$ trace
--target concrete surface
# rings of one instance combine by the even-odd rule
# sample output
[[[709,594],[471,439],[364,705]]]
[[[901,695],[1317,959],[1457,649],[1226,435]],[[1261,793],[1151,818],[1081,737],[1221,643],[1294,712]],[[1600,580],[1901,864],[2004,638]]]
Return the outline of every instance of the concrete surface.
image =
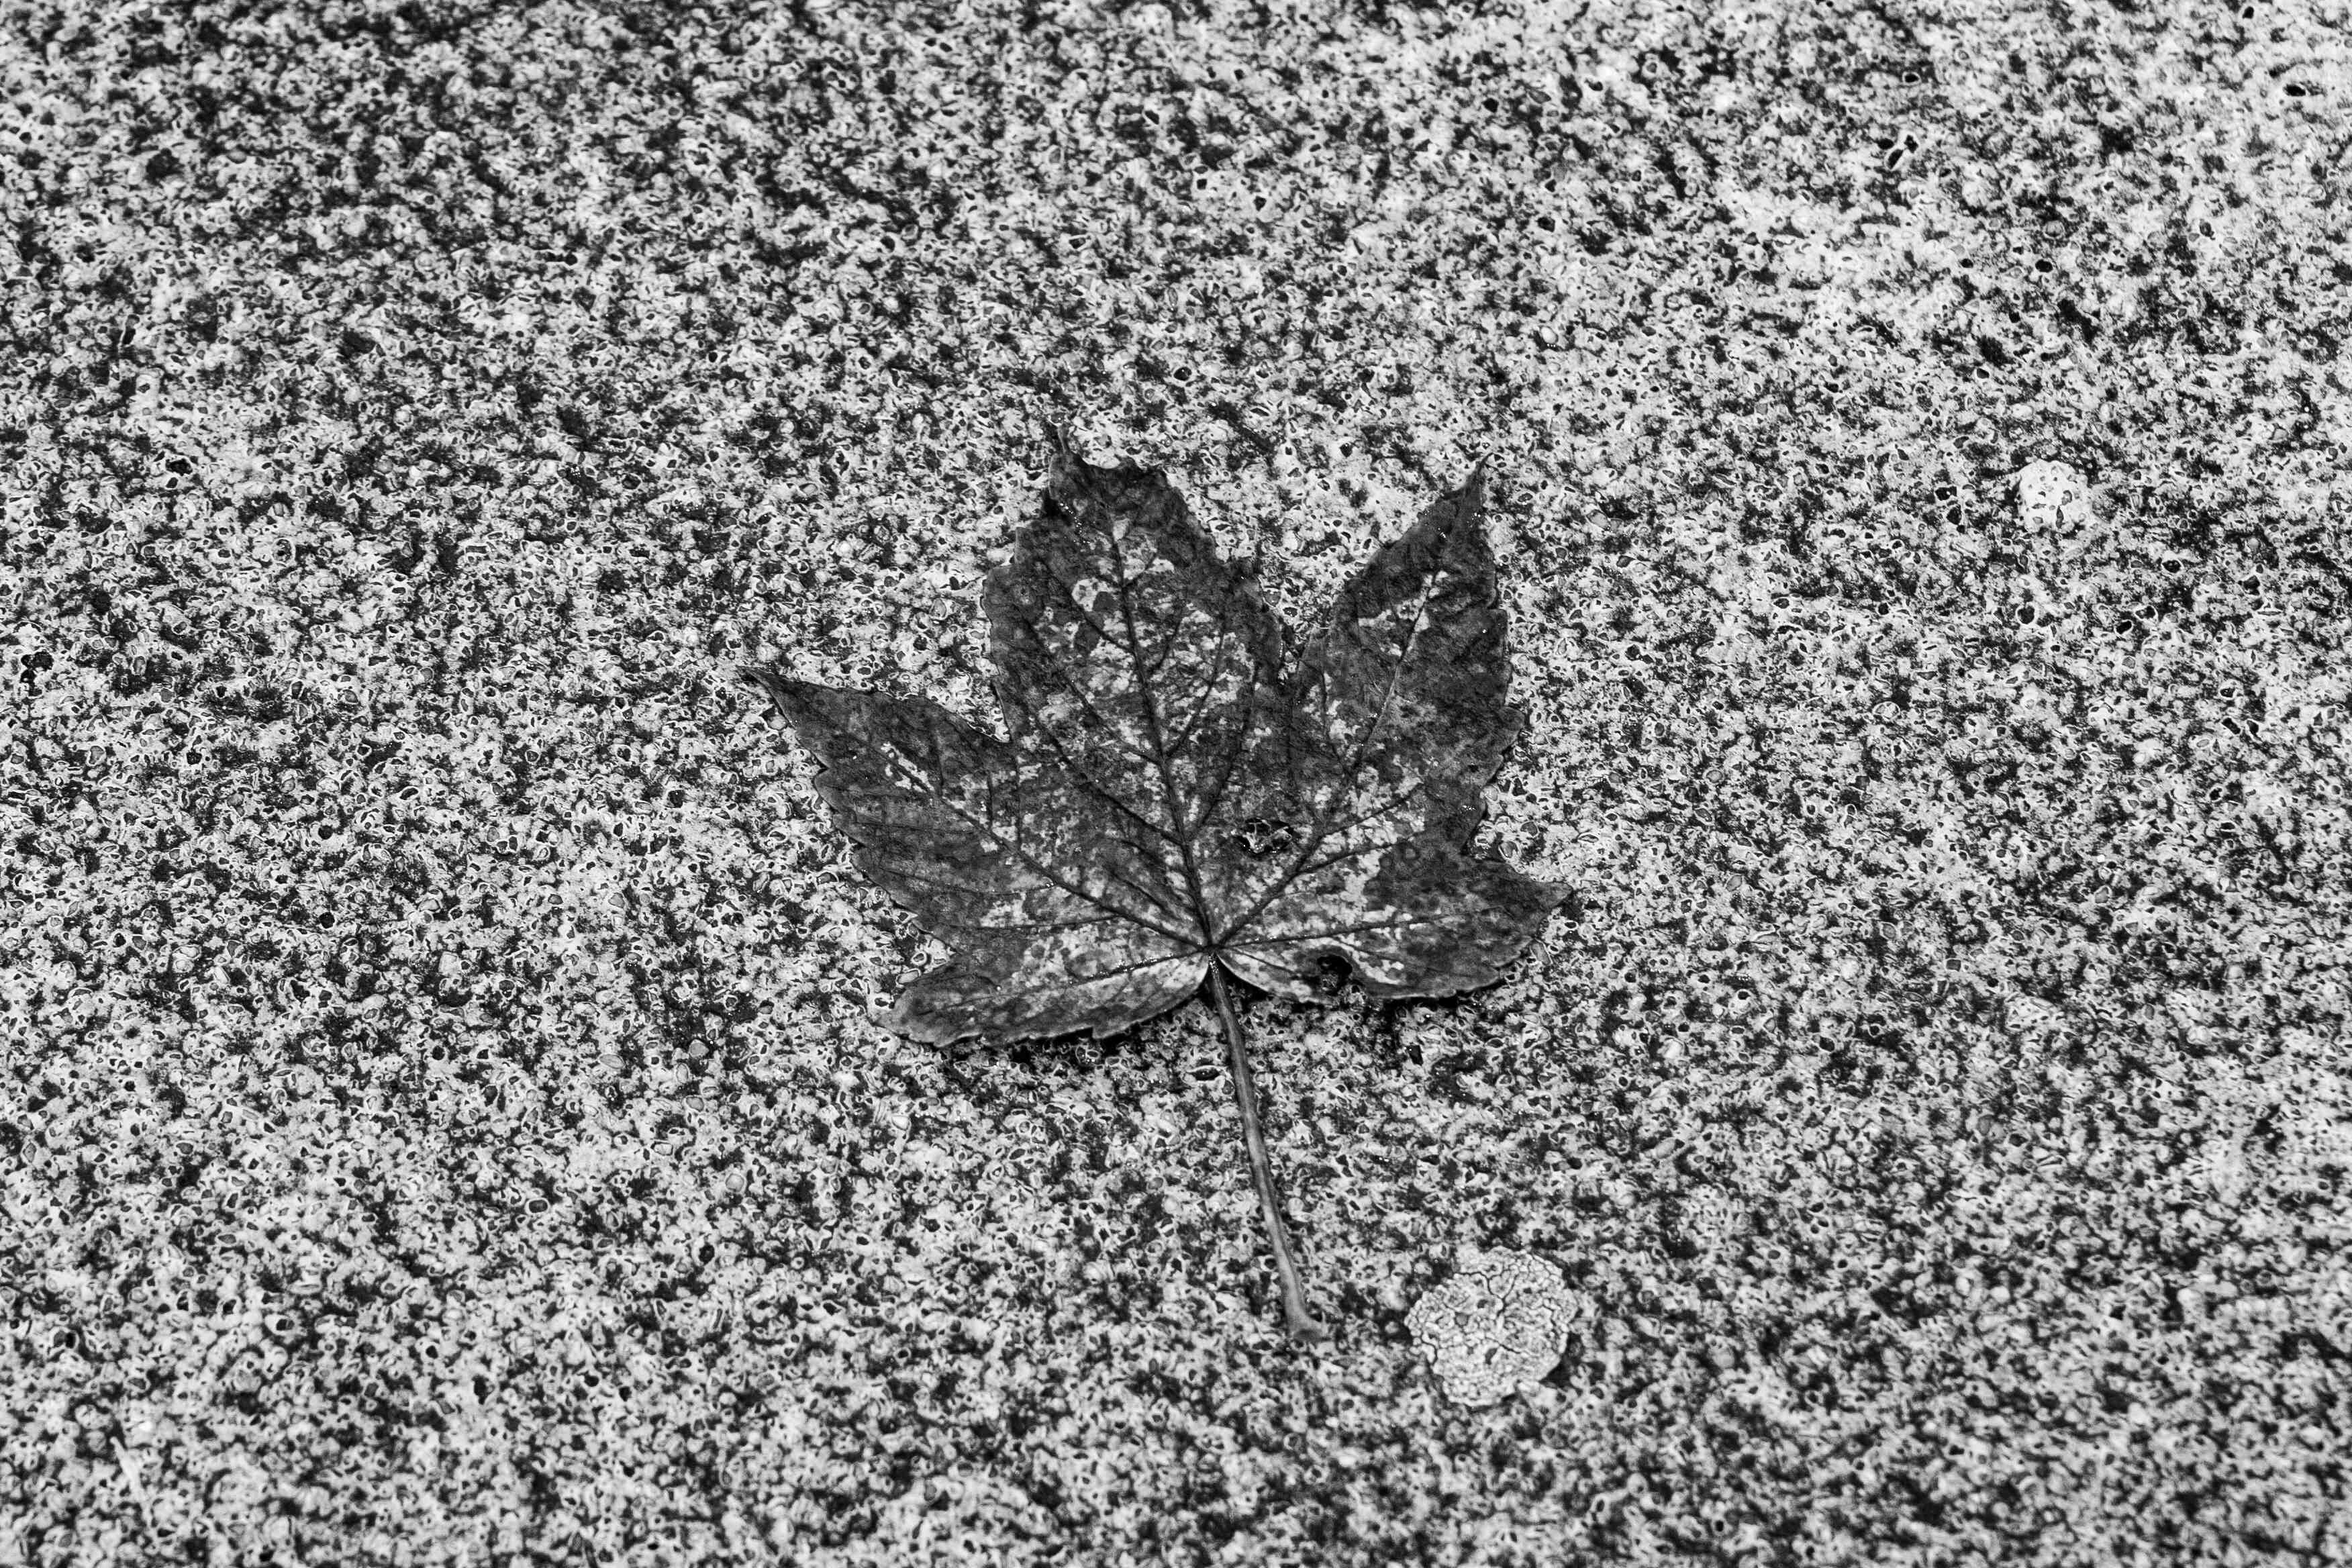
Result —
[[[0,15],[0,1563],[2309,1563],[2347,1558],[2347,9],[2344,4],[1636,6],[321,4],[10,5]],[[937,952],[850,869],[782,729],[730,671],[777,658],[806,678],[923,691],[987,719],[975,577],[1031,503],[1052,418],[1096,458],[1161,462],[1297,626],[1378,540],[1486,458],[1529,729],[1494,791],[1493,843],[1580,893],[1514,980],[1464,1005],[1246,1009],[1328,1347],[1282,1341],[1209,1010],[1192,1006],[1128,1040],[984,1054],[895,1043],[870,1011]],[[1553,1260],[1588,1312],[1549,1381],[1483,1409],[1447,1401],[1403,1327],[1458,1256],[1507,1247]]]

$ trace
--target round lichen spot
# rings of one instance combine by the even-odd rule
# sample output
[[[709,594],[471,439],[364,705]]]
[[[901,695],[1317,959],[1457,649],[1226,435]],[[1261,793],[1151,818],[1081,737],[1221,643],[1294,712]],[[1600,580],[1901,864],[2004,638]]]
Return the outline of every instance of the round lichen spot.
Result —
[[[1560,1360],[1571,1327],[1580,1316],[1580,1301],[1554,1265],[1532,1254],[1507,1251],[1473,1257],[1449,1280],[1423,1296],[1407,1313],[1408,1327],[1450,1398],[1476,1407],[1496,1404],[1526,1382],[1541,1381]]]

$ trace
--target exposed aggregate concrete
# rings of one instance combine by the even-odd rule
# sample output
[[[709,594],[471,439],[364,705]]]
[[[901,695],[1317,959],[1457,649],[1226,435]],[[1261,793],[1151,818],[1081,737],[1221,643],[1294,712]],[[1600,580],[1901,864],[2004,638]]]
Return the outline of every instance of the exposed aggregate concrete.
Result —
[[[0,6],[0,1563],[2310,1563],[2347,1559],[2347,12],[2345,4],[1624,6],[261,4]],[[873,1011],[938,952],[852,870],[779,726],[731,671],[781,658],[805,679],[922,691],[990,721],[974,584],[1034,497],[1048,418],[1099,459],[1160,462],[1295,626],[1426,500],[1486,460],[1528,731],[1490,795],[1492,843],[1580,892],[1511,981],[1461,1005],[1245,1009],[1328,1346],[1282,1340],[1210,1015],[1192,1006],[1126,1040],[983,1054],[896,1042]],[[1404,1323],[1460,1258],[1501,1248],[1549,1259],[1590,1310],[1549,1380],[1479,1409],[1445,1399]]]

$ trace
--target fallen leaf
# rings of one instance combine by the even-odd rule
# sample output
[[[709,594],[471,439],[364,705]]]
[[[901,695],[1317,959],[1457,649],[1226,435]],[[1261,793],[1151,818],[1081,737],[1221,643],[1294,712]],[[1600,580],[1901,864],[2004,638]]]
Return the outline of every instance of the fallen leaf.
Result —
[[[1215,962],[1252,985],[1304,1003],[1328,1001],[1317,966],[1339,961],[1377,997],[1446,995],[1492,983],[1567,891],[1469,852],[1482,794],[1522,721],[1506,702],[1505,630],[1477,479],[1432,507],[1343,589],[1327,627],[1286,668],[1284,631],[1240,568],[1223,562],[1159,472],[1089,465],[1057,453],[1042,512],[986,584],[1000,700],[1010,739],[1000,741],[927,700],[815,686],[766,668],[746,672],[770,693],[822,767],[816,782],[866,872],[958,955],[898,996],[888,1021],[906,1035],[936,1042],[1123,1031],[1197,992]]]
[[[825,687],[759,668],[745,674],[768,692],[820,765],[815,781],[865,871],[956,954],[898,995],[887,1021],[909,1037],[935,1042],[1121,1032],[1185,1001],[1208,983],[1223,1013],[1251,1136],[1255,1118],[1223,976],[1301,1003],[1330,1001],[1325,971],[1342,965],[1375,997],[1444,996],[1492,983],[1568,892],[1471,851],[1484,791],[1523,721],[1507,702],[1506,623],[1485,528],[1482,477],[1439,500],[1345,585],[1324,628],[1291,659],[1284,629],[1240,566],[1225,562],[1158,470],[1087,465],[1057,440],[1042,509],[984,585],[1003,740],[925,700]]]

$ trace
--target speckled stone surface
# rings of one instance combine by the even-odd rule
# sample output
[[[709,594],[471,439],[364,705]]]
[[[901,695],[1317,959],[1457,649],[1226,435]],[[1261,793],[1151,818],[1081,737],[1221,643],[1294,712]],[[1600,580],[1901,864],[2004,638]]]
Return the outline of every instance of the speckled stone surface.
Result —
[[[0,5],[0,1563],[2152,1563],[2347,1558],[2347,12],[2345,4],[1630,6],[262,4]],[[1034,495],[1048,418],[1097,458],[1160,462],[1298,625],[1375,542],[1486,459],[1528,731],[1492,791],[1491,841],[1580,893],[1509,982],[1461,1005],[1245,1008],[1328,1346],[1283,1341],[1210,1015],[1192,1005],[1127,1039],[984,1054],[894,1042],[872,1009],[937,953],[858,876],[739,663],[936,697],[988,721],[974,583]],[[1507,1247],[1552,1261],[1591,1311],[1548,1381],[1479,1410],[1444,1398],[1403,1321],[1460,1256]]]

